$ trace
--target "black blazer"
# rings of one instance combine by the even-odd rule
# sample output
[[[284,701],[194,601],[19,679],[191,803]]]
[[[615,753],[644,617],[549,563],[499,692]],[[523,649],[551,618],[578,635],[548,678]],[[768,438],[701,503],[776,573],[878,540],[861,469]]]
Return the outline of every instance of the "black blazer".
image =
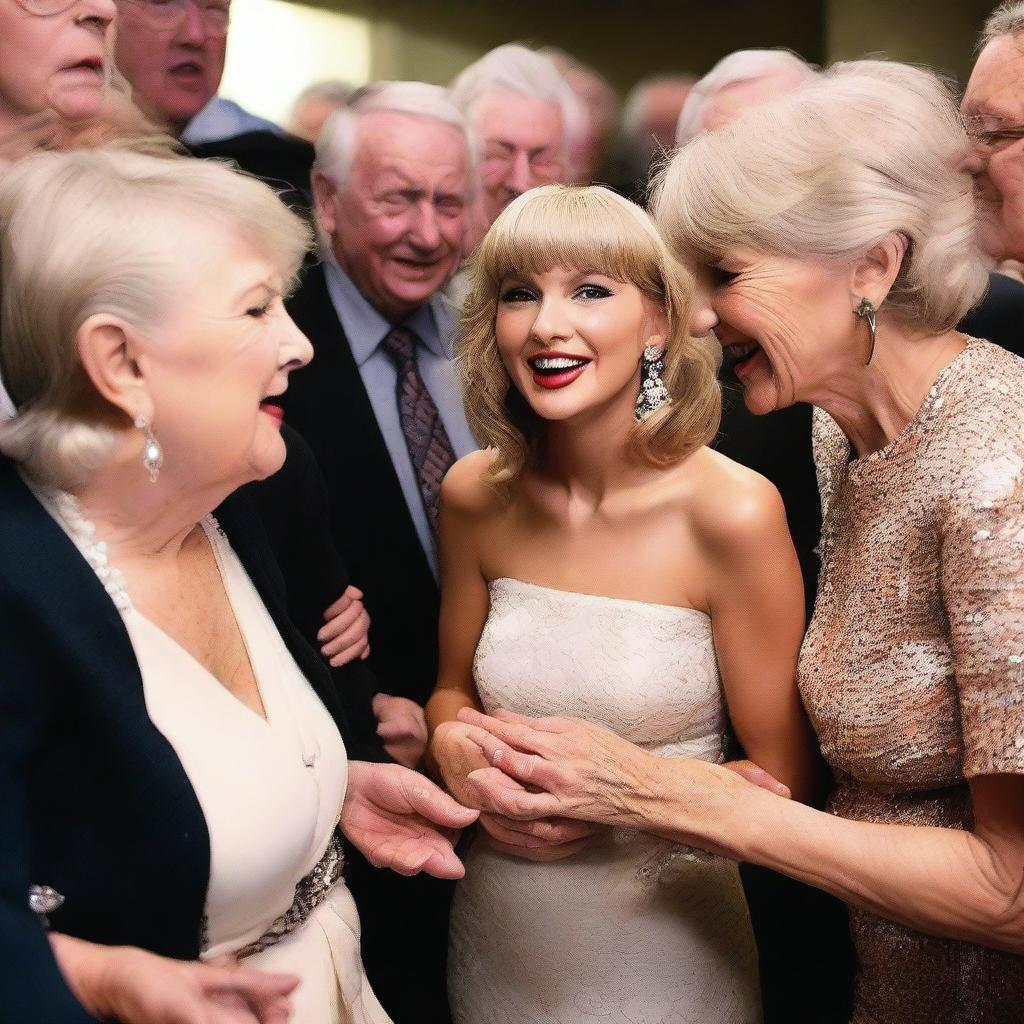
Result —
[[[311,144],[294,136],[263,129],[258,129],[225,139],[195,144],[188,147],[192,155],[201,158],[231,159],[242,170],[260,178],[281,194],[287,205],[306,211],[311,206],[310,175],[315,153]]]
[[[29,884],[48,884],[65,896],[65,904],[50,916],[54,930],[95,942],[139,946],[170,957],[193,959],[199,954],[199,936],[209,877],[209,835],[196,795],[173,748],[148,717],[138,664],[121,616],[82,555],[22,482],[11,461],[0,457],[0,879],[0,1022],[74,1024],[89,1019],[67,989],[53,958],[43,928],[27,906]],[[349,742],[348,729],[325,666],[286,617],[281,580],[248,494],[236,492],[215,511],[219,522],[268,609],[286,645]]]
[[[323,611],[341,595],[350,583],[350,574],[334,542],[325,484],[312,451],[298,433],[284,423],[281,432],[288,453],[283,468],[267,479],[247,485],[245,489],[252,496],[286,587],[287,614],[313,649],[319,651],[318,631],[324,624]],[[391,761],[377,735],[377,722],[372,707],[372,698],[381,688],[366,661],[357,659],[337,668],[329,667],[353,738],[348,750],[349,759],[382,762]]]
[[[292,374],[283,399],[288,423],[296,428],[314,452],[326,482],[335,542],[356,586],[363,590],[371,621],[371,654],[368,660],[384,691],[425,703],[436,685],[439,596],[437,584],[422,548],[384,440],[349,345],[329,297],[322,267],[313,265],[287,308],[313,345],[315,356],[310,365]]]

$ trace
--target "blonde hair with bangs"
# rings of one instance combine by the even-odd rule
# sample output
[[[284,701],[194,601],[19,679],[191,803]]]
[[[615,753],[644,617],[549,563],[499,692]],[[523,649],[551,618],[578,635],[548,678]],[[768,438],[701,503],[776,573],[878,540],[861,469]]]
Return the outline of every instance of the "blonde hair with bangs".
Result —
[[[691,338],[688,333],[690,294],[688,274],[672,257],[645,210],[601,186],[546,185],[522,194],[499,215],[474,254],[457,344],[459,368],[468,422],[478,442],[497,453],[483,480],[494,486],[507,487],[535,458],[544,425],[512,383],[499,354],[495,338],[495,322],[500,285],[508,276],[541,273],[557,268],[598,273],[632,284],[663,309],[668,324],[662,376],[673,401],[634,425],[628,450],[636,460],[659,468],[674,464],[714,438],[721,415],[721,394],[716,375],[720,352],[711,340]]]
[[[116,420],[98,413],[92,388],[77,356],[76,335],[87,318],[100,313],[112,314],[143,330],[154,327],[184,300],[196,257],[194,245],[210,228],[247,239],[273,262],[291,286],[311,240],[310,228],[257,179],[216,162],[171,155],[165,148],[144,153],[122,145],[96,149],[40,153],[23,159],[0,176],[0,373],[17,410],[14,417],[0,422],[0,452],[17,461],[38,483],[68,489],[86,480],[113,451],[119,435]],[[137,147],[154,150],[144,139]]]
[[[714,265],[734,246],[792,258],[857,259],[893,231],[905,235],[909,247],[883,308],[909,324],[940,333],[953,328],[982,297],[988,280],[976,236],[976,212],[971,177],[956,168],[957,158],[968,146],[956,102],[948,86],[932,72],[896,62],[866,60],[837,64],[793,94],[750,110],[722,128],[700,135],[677,151],[654,185],[653,205],[655,219],[672,250]]]

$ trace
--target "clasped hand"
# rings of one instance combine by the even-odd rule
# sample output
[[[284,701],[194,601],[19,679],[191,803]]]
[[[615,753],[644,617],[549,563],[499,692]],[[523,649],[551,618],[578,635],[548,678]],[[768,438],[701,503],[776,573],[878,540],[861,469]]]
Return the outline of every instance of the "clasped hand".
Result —
[[[479,821],[491,848],[507,854],[534,861],[550,861],[568,857],[580,850],[600,829],[596,824],[555,815],[542,815],[515,817],[498,812],[488,801],[487,792],[479,788],[473,779],[474,773],[491,770],[476,729],[462,722],[444,722],[435,730],[431,745],[431,753],[447,787],[461,804],[482,810]],[[514,799],[516,794],[528,792],[523,785],[496,769],[489,777],[491,786],[497,787],[507,799]]]
[[[727,814],[745,782],[788,799],[789,789],[758,766],[747,760],[718,765],[692,758],[658,758],[607,729],[579,719],[551,717],[534,719],[499,710],[492,717],[464,707],[458,714],[466,763],[460,799],[481,809],[482,815],[501,815],[512,821],[565,818],[644,830],[720,852],[726,851],[707,841],[706,826]]]

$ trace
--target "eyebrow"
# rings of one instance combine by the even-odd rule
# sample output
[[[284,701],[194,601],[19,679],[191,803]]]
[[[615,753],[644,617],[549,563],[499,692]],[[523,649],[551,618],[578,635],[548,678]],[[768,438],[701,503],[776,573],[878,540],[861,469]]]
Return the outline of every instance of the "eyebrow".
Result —
[[[281,294],[280,290],[275,287],[271,282],[263,281],[247,286],[243,291],[239,293],[235,301],[240,303],[247,299],[252,294],[262,290],[272,296],[276,296]]]

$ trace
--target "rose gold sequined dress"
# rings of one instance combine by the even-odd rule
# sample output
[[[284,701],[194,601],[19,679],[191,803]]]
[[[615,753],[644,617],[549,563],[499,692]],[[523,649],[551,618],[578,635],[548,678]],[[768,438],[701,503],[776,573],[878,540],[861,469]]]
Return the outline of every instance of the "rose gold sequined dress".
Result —
[[[939,375],[913,422],[886,449],[848,463],[849,442],[827,415],[815,416],[815,452],[823,501],[822,569],[816,608],[800,657],[800,689],[824,754],[838,779],[828,810],[854,820],[970,829],[973,816],[966,778],[996,773],[1024,774],[1024,361],[986,342],[973,340]],[[853,1024],[1007,1024],[1024,1021],[1024,959],[977,945],[931,937],[852,908],[851,925],[860,963]]]

